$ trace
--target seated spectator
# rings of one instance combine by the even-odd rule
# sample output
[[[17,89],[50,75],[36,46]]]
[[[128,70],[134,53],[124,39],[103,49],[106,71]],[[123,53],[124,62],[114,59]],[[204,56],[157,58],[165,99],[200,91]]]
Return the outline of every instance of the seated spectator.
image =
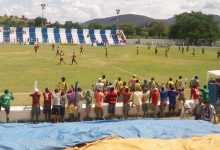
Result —
[[[215,112],[214,113],[214,108],[210,103],[209,101],[205,101],[204,104],[205,102],[205,106],[204,106],[202,115],[202,119],[206,121],[210,121],[211,123],[214,114]]]

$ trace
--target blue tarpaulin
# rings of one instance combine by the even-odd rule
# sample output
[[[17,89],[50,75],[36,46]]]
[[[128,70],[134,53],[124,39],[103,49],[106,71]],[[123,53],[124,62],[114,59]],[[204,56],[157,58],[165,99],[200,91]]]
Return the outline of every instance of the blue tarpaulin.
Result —
[[[0,124],[0,149],[54,149],[58,149],[65,148],[69,146],[73,146],[81,143],[85,143],[108,137],[115,136],[125,138],[140,138],[163,139],[167,139],[186,138],[196,136],[202,136],[212,134],[220,134],[220,126],[212,124],[208,122],[201,121],[187,120],[115,120],[111,121],[101,121],[81,122],[65,123],[53,124],[49,123],[35,124]]]

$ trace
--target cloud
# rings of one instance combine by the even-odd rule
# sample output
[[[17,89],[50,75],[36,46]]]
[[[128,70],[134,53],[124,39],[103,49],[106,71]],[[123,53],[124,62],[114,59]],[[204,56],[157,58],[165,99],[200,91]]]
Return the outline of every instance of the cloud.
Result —
[[[181,13],[187,11],[201,11],[208,14],[219,14],[220,10],[220,0],[113,0],[109,1],[105,0],[27,0],[23,1],[19,0],[0,0],[0,3],[2,7],[0,11],[1,14],[14,15],[20,16],[24,14],[27,18],[33,18],[41,16],[42,12],[40,4],[45,2],[46,6],[44,11],[44,15],[48,20],[52,22],[57,21],[64,23],[66,20],[76,22],[83,22],[91,19],[108,17],[117,15],[115,9],[121,9],[120,14],[127,14],[131,13],[143,15],[154,18],[160,19],[164,19],[172,17],[173,15]]]

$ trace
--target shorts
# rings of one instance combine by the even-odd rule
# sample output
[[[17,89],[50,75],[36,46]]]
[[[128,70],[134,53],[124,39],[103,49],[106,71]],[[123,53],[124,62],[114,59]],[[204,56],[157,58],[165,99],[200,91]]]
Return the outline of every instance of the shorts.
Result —
[[[200,114],[196,114],[195,116],[195,120],[201,120],[201,115]]]
[[[102,107],[95,107],[95,113],[98,114],[102,114],[103,112],[103,111]]]
[[[163,112],[166,108],[167,104],[167,103],[168,102],[165,101],[161,102],[160,107]]]
[[[111,113],[115,113],[115,104],[109,104],[108,107],[108,112]]]
[[[5,108],[5,111],[8,115],[10,111],[10,108]]]
[[[126,111],[130,111],[130,104],[124,104],[123,106],[123,110]]]
[[[86,105],[86,112],[88,115],[91,111],[92,105]]]
[[[43,113],[46,114],[51,114],[51,105],[44,105],[43,109]]]
[[[143,112],[147,112],[148,108],[148,104],[147,103],[143,103],[145,104],[142,104],[142,110]]]
[[[65,116],[65,107],[60,106],[60,116]]]
[[[68,106],[67,109],[68,113],[70,114],[74,114],[74,113],[76,109],[74,105],[72,104]]]
[[[53,115],[60,115],[60,105],[53,105],[52,112]]]
[[[32,106],[31,115],[32,116],[36,116],[40,115],[40,106]]]
[[[171,111],[171,110],[175,111],[175,106],[177,105],[173,104],[169,104],[169,111]]]
[[[63,61],[63,58],[60,58],[60,61]]]
[[[83,109],[82,108],[82,103],[80,102],[78,102],[77,107],[77,112],[80,113],[81,113]]]

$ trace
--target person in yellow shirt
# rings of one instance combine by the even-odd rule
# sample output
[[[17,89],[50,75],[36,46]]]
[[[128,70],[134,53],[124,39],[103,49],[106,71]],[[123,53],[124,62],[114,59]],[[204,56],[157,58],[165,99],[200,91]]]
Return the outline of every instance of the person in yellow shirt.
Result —
[[[60,55],[59,53],[60,57],[60,63],[59,63],[60,65],[62,61],[65,65],[66,63],[64,60],[64,53],[61,49]]]
[[[60,81],[57,86],[60,93],[63,91],[66,93],[67,89],[67,86],[65,81],[65,77],[62,77],[61,79],[61,83]]]

